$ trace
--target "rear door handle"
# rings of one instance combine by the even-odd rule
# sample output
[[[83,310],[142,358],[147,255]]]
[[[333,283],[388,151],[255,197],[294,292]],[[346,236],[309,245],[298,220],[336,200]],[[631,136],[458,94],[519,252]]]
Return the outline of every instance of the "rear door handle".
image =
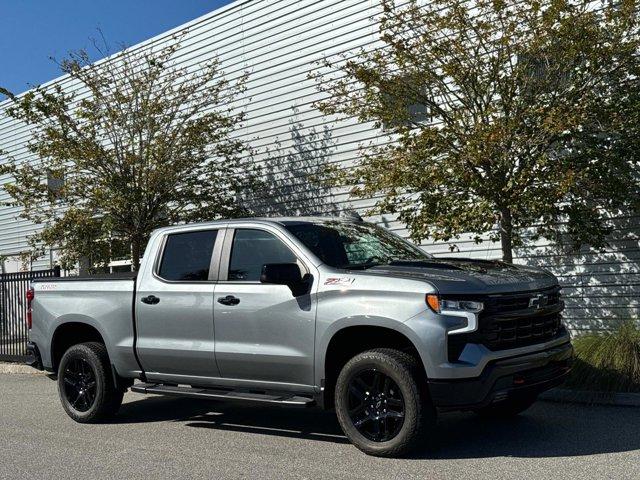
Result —
[[[240,299],[232,295],[228,295],[225,297],[220,297],[216,300],[220,303],[224,305],[233,306],[237,305],[240,303]]]
[[[160,302],[160,298],[157,297],[153,295],[149,295],[149,296],[141,298],[141,301],[146,304],[153,305],[157,304]]]

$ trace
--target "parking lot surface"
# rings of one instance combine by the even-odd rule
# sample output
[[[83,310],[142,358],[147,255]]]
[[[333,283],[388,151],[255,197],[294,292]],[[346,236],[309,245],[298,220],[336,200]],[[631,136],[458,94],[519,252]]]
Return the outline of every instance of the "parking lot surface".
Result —
[[[59,404],[55,382],[40,375],[0,375],[0,479],[36,478],[147,479],[161,478],[270,479],[472,479],[633,479],[640,479],[640,409],[629,407],[600,407],[540,402],[516,419],[499,422],[481,419],[470,413],[442,415],[435,433],[437,448],[408,459],[380,459],[366,456],[350,445],[342,434],[333,414],[315,409],[301,409],[127,394],[119,415],[112,423],[100,425],[79,425],[68,418]]]

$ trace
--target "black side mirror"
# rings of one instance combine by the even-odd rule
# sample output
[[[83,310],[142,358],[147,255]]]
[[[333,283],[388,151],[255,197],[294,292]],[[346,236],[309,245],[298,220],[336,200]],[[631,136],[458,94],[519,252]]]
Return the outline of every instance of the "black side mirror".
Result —
[[[299,266],[295,263],[272,263],[263,265],[260,280],[261,283],[285,285],[292,287],[299,286],[302,282],[302,278]]]

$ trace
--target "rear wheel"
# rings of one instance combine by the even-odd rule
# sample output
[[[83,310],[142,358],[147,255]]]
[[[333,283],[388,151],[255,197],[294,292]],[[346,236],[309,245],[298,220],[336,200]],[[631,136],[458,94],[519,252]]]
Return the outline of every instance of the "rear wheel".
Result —
[[[361,353],[350,360],[343,368],[337,380],[335,399],[337,416],[343,430],[352,443],[365,453],[378,456],[393,457],[405,455],[422,445],[427,433],[435,425],[436,413],[428,398],[418,363],[415,358],[403,352],[391,349],[375,349]]]
[[[489,418],[508,418],[516,416],[526,410],[533,405],[537,399],[537,395],[527,395],[525,396],[521,396],[494,403],[489,405],[475,410],[478,415]]]
[[[88,342],[70,347],[66,352],[61,360],[58,372],[58,388],[63,408],[70,417],[77,422],[84,423],[96,423],[108,419],[116,413],[122,403],[124,392],[120,391],[115,388],[106,349],[103,344],[95,342]]]

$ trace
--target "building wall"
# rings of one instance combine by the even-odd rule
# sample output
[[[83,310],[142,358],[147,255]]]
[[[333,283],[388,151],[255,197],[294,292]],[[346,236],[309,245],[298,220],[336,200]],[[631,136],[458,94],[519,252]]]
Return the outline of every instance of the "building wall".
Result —
[[[189,28],[176,59],[182,66],[195,66],[218,55],[227,78],[234,78],[248,70],[247,92],[234,107],[246,111],[246,123],[236,134],[252,146],[256,155],[250,160],[261,163],[273,187],[260,199],[248,199],[263,214],[281,214],[336,212],[349,207],[364,212],[376,199],[348,200],[346,193],[310,186],[307,178],[328,162],[335,162],[347,166],[358,158],[358,147],[363,144],[387,141],[385,136],[371,125],[359,123],[353,119],[338,119],[321,115],[311,104],[320,98],[308,75],[317,60],[341,54],[353,54],[360,48],[380,48],[375,21],[379,11],[378,0],[240,0],[133,48],[152,48],[170,40],[170,34]],[[622,318],[638,315],[640,299],[640,247],[637,218],[620,215],[616,222],[617,228],[606,251],[563,252],[542,242],[530,245],[517,252],[517,261],[547,267],[558,275],[565,288],[568,320],[577,328],[609,328]],[[27,249],[26,238],[37,227],[17,218],[18,208],[0,206],[0,255],[12,255]],[[22,161],[38,161],[26,150],[31,130],[2,114],[7,102],[0,104],[0,149]],[[485,259],[500,258],[499,244],[477,244],[465,236],[454,244],[425,241],[422,247],[438,256],[468,256]],[[402,235],[408,234],[403,226],[390,216],[371,219]],[[71,90],[78,88],[67,77],[53,80]],[[34,268],[48,268],[51,259],[47,256],[35,262]],[[6,194],[0,192],[0,202],[7,200]]]

